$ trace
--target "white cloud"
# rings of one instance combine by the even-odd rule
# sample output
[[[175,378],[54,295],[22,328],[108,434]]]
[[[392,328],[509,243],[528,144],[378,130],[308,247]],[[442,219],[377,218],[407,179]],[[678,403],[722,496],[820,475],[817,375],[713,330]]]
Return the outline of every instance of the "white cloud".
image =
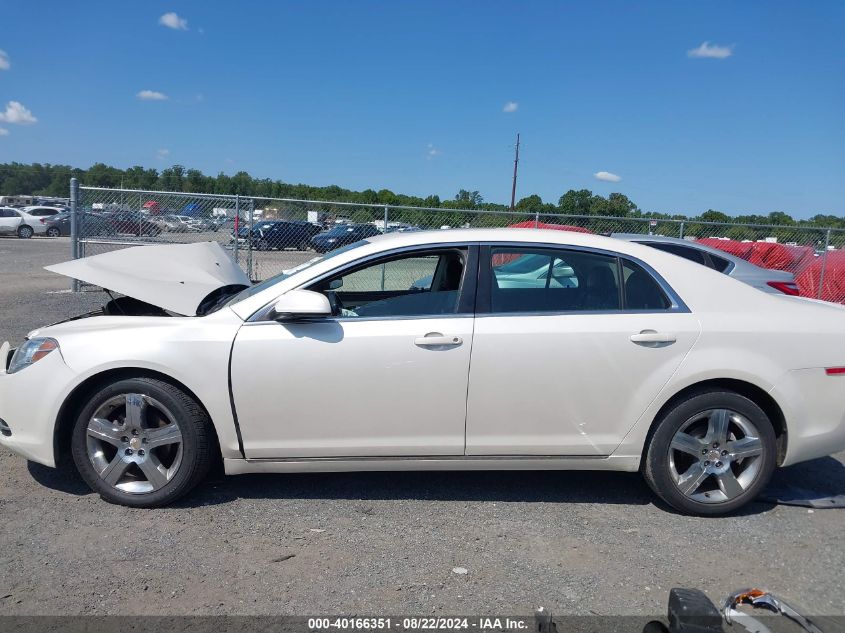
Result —
[[[695,58],[725,59],[733,54],[733,49],[734,45],[724,46],[716,44],[711,44],[707,40],[698,47],[687,51],[688,57]]]
[[[7,136],[9,135],[9,131],[8,130],[4,128],[0,128],[0,136]]]
[[[162,148],[164,149],[158,149],[155,157],[161,160],[165,159],[170,153],[170,149],[166,149]]]
[[[161,92],[150,90],[143,90],[137,93],[136,97],[141,100],[168,100],[169,98],[167,95]]]
[[[186,19],[182,18],[175,12],[167,12],[160,17],[158,21],[160,25],[176,30],[188,30],[187,21]]]
[[[426,159],[429,160],[441,154],[441,151],[434,146],[433,144],[429,143],[426,147]]]
[[[4,51],[0,49],[0,70],[8,70],[11,66],[10,60],[8,54]]]
[[[4,112],[0,112],[0,121],[13,124],[26,125],[37,123],[37,118],[25,107],[20,102],[14,101],[9,101]]]
[[[512,113],[517,111],[519,106],[518,102],[509,101],[505,103],[502,111],[506,113]]]
[[[616,183],[621,181],[621,177],[613,173],[605,171],[600,171],[595,173],[594,172],[594,177],[599,181]]]

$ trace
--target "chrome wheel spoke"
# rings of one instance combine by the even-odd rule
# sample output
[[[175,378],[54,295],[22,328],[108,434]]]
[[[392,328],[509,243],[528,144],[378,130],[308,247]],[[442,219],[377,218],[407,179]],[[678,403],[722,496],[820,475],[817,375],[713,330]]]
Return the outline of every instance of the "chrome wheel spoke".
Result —
[[[140,469],[154,489],[157,490],[165,485],[168,480],[167,470],[154,455],[149,454],[146,459],[141,460],[138,464]]]
[[[106,419],[94,417],[90,420],[87,429],[87,435],[117,447],[121,446],[121,439],[123,432],[113,423]]]
[[[125,422],[127,426],[138,428],[142,428],[146,415],[146,405],[144,398],[141,394],[125,394]]]
[[[158,447],[182,442],[182,435],[180,429],[174,424],[170,424],[157,429],[153,429],[146,432],[146,448],[151,449]]]
[[[701,440],[683,432],[678,432],[671,441],[671,448],[694,456],[699,457],[707,445]]]
[[[117,484],[126,471],[129,465],[130,464],[122,459],[120,454],[116,454],[106,467],[99,473],[101,478],[108,484],[113,486]]]
[[[680,476],[677,482],[678,488],[685,495],[689,495],[693,494],[708,476],[706,469],[699,463],[694,463],[691,467]]]
[[[728,431],[730,420],[730,411],[723,409],[718,409],[711,412],[708,420],[707,441],[711,443],[717,443],[722,446],[727,440]]]
[[[748,436],[738,440],[731,441],[726,443],[725,448],[728,452],[733,460],[738,460],[750,457],[761,455],[763,448],[760,438]]]
[[[167,407],[152,396],[139,393],[118,393],[101,402],[89,421],[86,431],[86,446],[88,457],[95,471],[104,482],[121,493],[136,495],[148,494],[161,489],[178,473],[182,464],[184,444],[180,427],[175,416]]]
[[[720,490],[730,499],[735,497],[742,493],[744,489],[736,477],[729,468],[727,471],[716,476],[716,477]]]

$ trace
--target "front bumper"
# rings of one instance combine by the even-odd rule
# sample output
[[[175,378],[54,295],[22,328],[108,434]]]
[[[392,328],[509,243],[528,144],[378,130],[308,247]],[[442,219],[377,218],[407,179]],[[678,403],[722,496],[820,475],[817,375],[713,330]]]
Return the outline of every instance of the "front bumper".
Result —
[[[8,428],[3,428],[0,434],[0,445],[28,459],[50,467],[55,467],[54,433],[58,412],[67,395],[68,386],[72,383],[73,373],[64,362],[60,349],[52,352],[38,362],[13,374],[6,373],[7,358],[0,359],[0,417]]]

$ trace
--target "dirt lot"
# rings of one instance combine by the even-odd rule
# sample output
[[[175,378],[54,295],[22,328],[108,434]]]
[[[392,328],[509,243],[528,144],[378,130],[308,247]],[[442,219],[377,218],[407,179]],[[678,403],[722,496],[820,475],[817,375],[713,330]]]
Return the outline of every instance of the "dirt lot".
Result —
[[[108,505],[89,492],[72,473],[51,471],[0,450],[0,614],[428,614],[529,613],[540,604],[556,613],[657,614],[664,612],[669,587],[698,587],[715,600],[742,586],[765,586],[818,614],[845,615],[845,513],[841,510],[815,510],[755,502],[740,516],[716,519],[685,518],[656,505],[638,475],[605,473],[392,473],[216,477],[176,506],[161,510],[134,510]],[[67,258],[67,239],[0,239],[0,337],[18,341],[31,329],[98,306],[99,292],[70,295],[67,281],[40,268]],[[833,494],[845,492],[845,453],[779,471],[777,480]]]

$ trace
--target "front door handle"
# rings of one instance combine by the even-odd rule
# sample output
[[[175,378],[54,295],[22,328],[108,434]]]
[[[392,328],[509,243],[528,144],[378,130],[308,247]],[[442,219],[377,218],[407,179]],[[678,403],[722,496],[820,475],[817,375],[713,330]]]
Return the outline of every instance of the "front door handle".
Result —
[[[417,337],[414,341],[415,345],[423,347],[454,346],[462,345],[462,341],[461,337],[444,335],[438,332],[431,332],[422,337]]]
[[[658,332],[654,330],[644,330],[639,333],[630,336],[630,340],[635,343],[674,343],[677,339],[675,334]]]

